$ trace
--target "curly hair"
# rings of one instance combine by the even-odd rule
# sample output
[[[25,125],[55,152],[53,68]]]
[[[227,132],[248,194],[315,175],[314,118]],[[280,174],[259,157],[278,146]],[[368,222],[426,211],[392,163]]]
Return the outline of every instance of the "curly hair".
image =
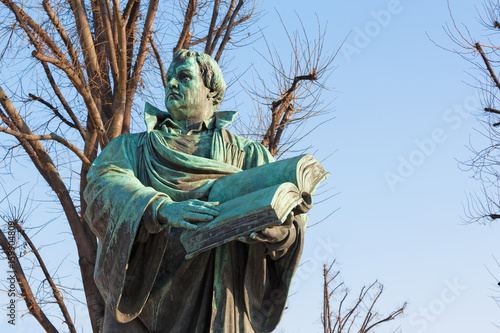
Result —
[[[216,92],[213,98],[214,111],[221,105],[226,88],[226,85],[220,68],[215,60],[207,54],[184,49],[179,49],[174,55],[172,61],[173,62],[177,60],[183,60],[190,57],[194,57],[200,69],[205,86],[212,92]]]

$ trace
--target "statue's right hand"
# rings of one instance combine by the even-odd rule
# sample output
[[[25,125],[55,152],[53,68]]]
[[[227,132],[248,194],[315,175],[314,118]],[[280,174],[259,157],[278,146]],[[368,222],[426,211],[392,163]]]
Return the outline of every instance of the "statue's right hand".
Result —
[[[206,202],[194,199],[180,202],[166,201],[161,204],[157,213],[159,223],[164,224],[168,223],[170,226],[183,228],[189,230],[195,230],[199,227],[191,222],[209,222],[219,215],[218,202]]]

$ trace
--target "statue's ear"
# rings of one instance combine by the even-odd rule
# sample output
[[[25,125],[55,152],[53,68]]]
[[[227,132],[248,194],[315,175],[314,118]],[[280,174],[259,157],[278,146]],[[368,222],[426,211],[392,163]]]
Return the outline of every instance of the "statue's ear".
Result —
[[[214,91],[209,91],[208,95],[207,96],[208,99],[213,99],[216,95],[217,93]]]

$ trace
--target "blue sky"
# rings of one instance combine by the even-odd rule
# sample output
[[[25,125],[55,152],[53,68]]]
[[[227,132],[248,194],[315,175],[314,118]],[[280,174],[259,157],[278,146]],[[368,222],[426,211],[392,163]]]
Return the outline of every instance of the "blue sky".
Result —
[[[325,222],[308,230],[304,255],[309,261],[298,269],[308,279],[291,299],[281,327],[287,332],[319,332],[321,328],[318,313],[321,309],[321,266],[324,260],[314,260],[325,241],[332,243],[332,257],[338,260],[343,279],[355,295],[362,286],[377,279],[385,285],[381,310],[386,313],[404,301],[409,302],[405,317],[393,327],[401,326],[403,332],[493,332],[499,309],[489,297],[495,292],[495,281],[489,274],[485,266],[499,273],[492,256],[498,253],[496,238],[498,226],[463,225],[462,220],[467,193],[477,191],[480,185],[470,178],[471,174],[459,170],[457,159],[463,161],[470,156],[467,147],[469,140],[479,145],[484,143],[474,129],[482,128],[471,114],[479,113],[478,100],[473,89],[462,81],[471,82],[467,72],[475,73],[470,64],[458,56],[436,47],[427,36],[443,46],[454,47],[441,28],[450,19],[446,1],[316,1],[304,3],[292,1],[290,6],[304,17],[317,12],[321,20],[328,20],[328,38],[333,49],[350,32],[349,36],[337,58],[337,68],[330,80],[336,88],[334,107],[336,119],[319,129],[314,135],[320,155],[338,149],[324,164],[332,174],[328,182],[341,194],[322,204],[311,215],[311,221],[322,218],[333,205],[341,209]],[[474,32],[482,32],[477,20],[475,5],[481,10],[481,1],[450,1],[456,21],[465,23]],[[294,14],[285,4],[273,3],[282,16]]]
[[[316,13],[321,23],[328,22],[326,46],[334,52],[349,34],[334,63],[337,67],[328,81],[336,90],[324,96],[333,101],[335,119],[320,127],[308,138],[320,160],[335,151],[323,164],[331,173],[327,187],[334,187],[338,195],[314,208],[310,215],[310,223],[321,220],[336,208],[341,208],[325,221],[307,231],[302,263],[298,270],[287,309],[278,330],[286,332],[321,332],[320,317],[322,306],[322,265],[336,259],[343,279],[355,295],[361,287],[377,279],[386,286],[379,306],[382,313],[387,313],[405,301],[409,302],[405,316],[394,325],[406,333],[479,332],[495,332],[494,322],[500,310],[490,298],[497,286],[485,267],[500,275],[491,255],[498,255],[497,237],[499,226],[464,225],[462,221],[467,193],[479,191],[479,184],[470,178],[471,174],[460,171],[458,161],[466,160],[470,155],[467,147],[470,140],[480,146],[483,142],[475,130],[481,127],[471,114],[478,113],[476,91],[464,82],[471,82],[467,72],[476,73],[471,65],[456,55],[436,47],[427,36],[443,46],[453,46],[441,28],[450,20],[446,0],[323,1],[264,1],[263,9],[268,12],[258,23],[268,39],[285,54],[289,50],[274,9],[279,12],[290,30],[298,25],[297,12],[311,33],[315,32]],[[451,5],[456,21],[465,23],[474,32],[482,33],[475,9],[482,1],[452,1]],[[268,70],[252,49],[262,47],[261,40],[235,53],[239,56],[232,61]],[[64,227],[56,221],[49,231],[54,242],[61,241],[54,249],[62,258],[61,247],[72,248]],[[18,332],[39,331],[27,316],[22,318],[16,328]],[[71,256],[60,270],[62,275],[79,273]],[[38,217],[43,222],[54,216],[54,207],[44,208]],[[252,107],[249,101],[237,107],[243,115]],[[37,181],[36,174],[16,178],[21,183],[28,177]],[[0,327],[6,327],[5,318],[1,317]],[[74,311],[80,314],[81,306],[76,305]],[[51,264],[56,265],[58,259],[55,254]]]

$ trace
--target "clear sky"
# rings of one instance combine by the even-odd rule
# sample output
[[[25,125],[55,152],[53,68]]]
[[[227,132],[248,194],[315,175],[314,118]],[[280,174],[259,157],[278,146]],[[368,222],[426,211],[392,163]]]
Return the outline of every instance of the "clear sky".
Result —
[[[334,149],[338,151],[323,164],[333,174],[327,183],[341,193],[318,207],[311,215],[311,221],[325,217],[333,205],[341,208],[324,223],[308,229],[303,263],[298,272],[303,280],[296,294],[292,296],[281,327],[287,332],[321,332],[319,317],[322,302],[321,269],[325,244],[331,244],[331,258],[336,258],[344,280],[354,294],[363,286],[377,279],[385,285],[381,310],[386,314],[404,301],[409,303],[405,317],[397,323],[405,333],[492,332],[498,330],[491,324],[498,318],[499,310],[490,297],[495,291],[496,284],[485,266],[500,275],[492,256],[498,253],[498,226],[463,225],[462,220],[467,193],[477,191],[479,185],[470,178],[471,174],[460,171],[457,160],[465,161],[470,155],[467,147],[469,140],[480,145],[482,138],[473,130],[482,128],[471,114],[479,113],[478,100],[474,90],[462,81],[471,82],[466,72],[477,73],[462,58],[436,47],[425,34],[444,46],[453,47],[441,28],[450,21],[446,0],[420,1],[295,1],[274,4],[283,17],[292,17],[294,9],[305,21],[317,12],[321,20],[328,20],[329,47],[335,48],[347,34],[351,32],[337,58],[337,68],[329,81],[337,88],[334,101],[336,119],[320,128],[314,135],[321,156]],[[456,21],[465,23],[473,31],[483,32],[477,21],[475,5],[481,10],[482,1],[452,1],[451,5]]]
[[[404,317],[380,332],[401,326],[404,333],[494,332],[500,310],[490,297],[495,293],[496,283],[487,268],[500,277],[500,271],[491,255],[498,255],[498,226],[464,225],[462,221],[467,194],[479,190],[479,184],[470,178],[471,174],[459,170],[459,162],[470,158],[469,140],[481,146],[481,137],[475,130],[481,128],[472,114],[480,112],[475,90],[463,82],[471,82],[467,73],[476,73],[471,65],[456,55],[436,47],[427,36],[443,46],[453,46],[441,28],[450,20],[446,0],[414,0],[304,1],[264,1],[263,9],[268,12],[258,23],[269,41],[286,55],[289,51],[274,7],[278,11],[290,30],[299,25],[298,14],[312,35],[315,31],[317,14],[320,22],[328,22],[326,47],[334,52],[349,35],[334,63],[337,67],[328,83],[337,89],[324,97],[333,101],[335,119],[318,128],[306,142],[313,145],[319,160],[334,152],[323,164],[331,174],[326,187],[334,187],[339,194],[315,207],[310,214],[310,223],[321,220],[336,208],[341,208],[322,223],[307,230],[302,263],[297,272],[287,309],[277,332],[321,332],[320,316],[322,308],[322,265],[337,260],[342,279],[355,295],[361,287],[378,279],[385,287],[379,308],[384,315],[405,301],[409,303]],[[475,6],[481,7],[482,1],[450,1],[457,22],[463,22],[474,32],[481,33]],[[236,52],[235,62],[269,70],[252,49],[262,47],[262,41],[258,41]],[[28,316],[19,319],[19,324],[13,331],[2,314],[0,318],[0,331],[7,327],[10,332],[40,331]],[[66,229],[55,221],[50,232],[55,243],[68,237]],[[79,274],[74,258],[68,257],[59,275]],[[54,217],[55,208],[41,208],[40,223]],[[62,259],[61,246],[71,251],[71,242],[66,240],[52,246]],[[237,106],[242,115],[253,106],[249,103]],[[85,321],[80,319],[78,327],[87,332]],[[1,184],[12,186],[12,181],[5,178]],[[0,293],[0,304],[6,304],[5,295]],[[77,304],[72,311],[84,313]],[[67,285],[75,284],[66,276]],[[24,182],[24,175],[15,181]]]

